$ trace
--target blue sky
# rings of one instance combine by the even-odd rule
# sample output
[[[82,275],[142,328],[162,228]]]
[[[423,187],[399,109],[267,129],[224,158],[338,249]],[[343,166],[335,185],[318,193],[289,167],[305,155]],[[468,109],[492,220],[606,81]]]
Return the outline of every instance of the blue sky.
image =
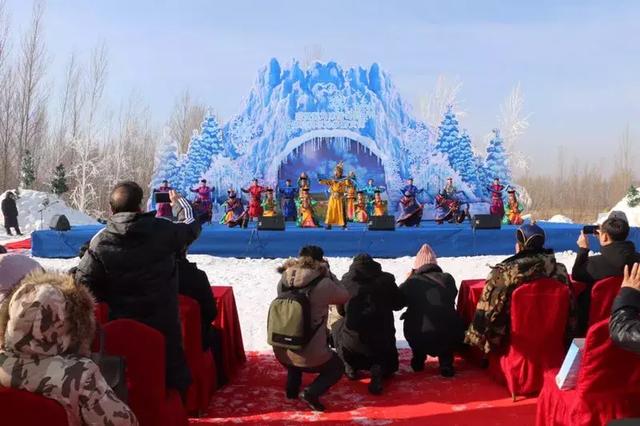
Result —
[[[467,115],[462,121],[476,143],[496,125],[499,106],[517,81],[522,85],[532,125],[521,142],[523,150],[532,157],[537,170],[552,171],[558,146],[564,146],[567,152],[593,163],[612,154],[628,122],[639,146],[640,134],[640,2],[628,1],[390,1],[325,1],[103,0],[48,0],[45,27],[50,57],[50,78],[59,84],[65,63],[72,51],[85,55],[102,39],[107,43],[110,59],[108,97],[116,104],[134,90],[148,102],[158,123],[166,119],[176,96],[187,88],[201,101],[217,110],[224,120],[237,112],[259,69],[273,56],[284,62],[303,57],[306,45],[321,45],[324,60],[335,60],[344,66],[381,64],[417,113],[421,96],[432,88],[439,73],[458,77],[464,84],[460,97]],[[31,12],[30,0],[7,0],[14,31],[23,29]]]

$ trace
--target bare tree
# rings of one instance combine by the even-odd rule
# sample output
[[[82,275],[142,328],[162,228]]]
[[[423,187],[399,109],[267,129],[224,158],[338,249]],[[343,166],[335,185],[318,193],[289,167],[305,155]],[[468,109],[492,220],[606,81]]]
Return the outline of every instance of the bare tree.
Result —
[[[529,126],[529,119],[532,114],[524,112],[524,97],[520,83],[517,83],[500,107],[500,113],[498,117],[501,133],[505,142],[505,147],[509,154],[512,171],[516,175],[526,175],[529,170],[529,159],[521,150],[517,149],[517,142]]]
[[[169,128],[169,134],[172,139],[178,142],[180,153],[186,153],[194,130],[199,128],[206,114],[206,108],[204,105],[194,102],[188,90],[185,90],[175,102],[174,110],[171,116],[168,124]]]
[[[16,75],[18,95],[17,94],[18,110],[17,163],[21,163],[24,150],[29,148],[36,157],[40,147],[35,144],[35,136],[41,134],[42,130],[36,127],[44,122],[37,118],[44,110],[46,103],[46,95],[43,84],[46,68],[46,53],[43,32],[43,23],[44,5],[43,1],[35,1],[33,8],[33,13],[30,30],[22,39],[20,60]]]
[[[13,72],[9,66],[7,61],[9,48],[9,19],[6,10],[6,1],[0,1],[0,171],[0,189],[12,187],[14,180],[10,179],[13,175],[14,179],[18,176],[14,173],[15,166],[13,163],[12,157],[14,145],[15,125],[15,96]]]
[[[72,53],[69,59],[65,74],[65,81],[60,101],[58,122],[54,137],[50,139],[54,146],[49,148],[52,152],[53,159],[52,164],[55,165],[62,163],[68,153],[70,141],[79,136],[79,128],[81,99],[83,96],[80,91],[81,77],[81,69],[78,63],[76,54]]]
[[[75,186],[71,193],[70,198],[73,206],[83,212],[88,212],[96,206],[97,202],[97,197],[95,183],[99,175],[99,170],[97,166],[98,159],[98,150],[87,137],[78,137],[71,142],[71,148],[74,152],[75,161],[69,175],[74,179]]]
[[[108,57],[106,45],[103,43],[93,50],[90,61],[89,70],[89,75],[87,91],[87,97],[89,102],[86,129],[87,138],[91,140],[94,135],[96,123],[104,92],[107,77]]]
[[[458,99],[459,94],[462,89],[463,84],[458,77],[450,78],[444,75],[439,75],[436,81],[434,88],[431,92],[427,92],[420,102],[422,117],[426,123],[435,128],[439,125],[448,107],[452,106],[457,116],[460,117],[465,115],[464,111],[461,107],[463,101]]]

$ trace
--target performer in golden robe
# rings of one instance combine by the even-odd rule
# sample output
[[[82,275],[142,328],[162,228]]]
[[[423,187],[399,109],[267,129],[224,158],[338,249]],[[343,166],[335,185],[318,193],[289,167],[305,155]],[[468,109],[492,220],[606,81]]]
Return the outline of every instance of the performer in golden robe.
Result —
[[[372,216],[385,216],[387,213],[387,205],[386,201],[382,199],[380,190],[375,190],[373,200],[370,202],[372,206]]]
[[[308,188],[304,188],[300,193],[298,200],[296,200],[296,205],[298,214],[297,219],[297,226],[304,228],[314,228],[319,226],[315,217],[314,206],[317,202],[310,197]]]
[[[524,221],[522,217],[522,213],[524,209],[522,203],[519,202],[515,189],[509,187],[508,191],[508,197],[507,202],[505,208],[505,215],[502,224],[521,225]]]
[[[345,196],[346,198],[346,213],[348,221],[354,221],[355,212],[356,192],[357,190],[355,174],[354,172],[350,172],[347,179],[345,180],[346,190]]]
[[[366,223],[370,220],[367,212],[367,203],[366,198],[363,191],[358,191],[356,200],[355,205],[354,222],[362,223]]]
[[[336,165],[333,178],[329,178],[319,179],[319,183],[329,187],[330,195],[325,220],[326,229],[331,229],[332,225],[337,225],[346,228],[346,219],[344,201],[344,194],[346,186],[346,179],[343,174],[343,163],[341,162]]]
[[[273,195],[274,193],[272,188],[266,188],[266,196],[265,200],[261,204],[263,210],[262,217],[272,217],[277,215],[276,206],[276,202]]]

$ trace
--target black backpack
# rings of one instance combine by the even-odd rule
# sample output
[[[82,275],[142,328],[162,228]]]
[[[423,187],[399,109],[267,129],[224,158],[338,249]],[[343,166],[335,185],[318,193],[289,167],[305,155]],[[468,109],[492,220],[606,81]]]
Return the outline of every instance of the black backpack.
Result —
[[[322,324],[312,329],[311,324],[311,307],[309,295],[311,291],[325,276],[319,276],[303,287],[293,287],[292,283],[288,287],[283,285],[282,292],[277,298],[273,300],[269,308],[268,319],[268,343],[272,346],[295,350],[301,350],[311,339]],[[295,275],[291,278],[292,282]]]

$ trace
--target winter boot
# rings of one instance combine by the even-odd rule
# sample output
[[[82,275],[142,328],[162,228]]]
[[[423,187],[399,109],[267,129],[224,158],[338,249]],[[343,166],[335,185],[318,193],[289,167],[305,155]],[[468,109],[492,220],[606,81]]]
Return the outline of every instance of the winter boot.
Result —
[[[374,395],[378,395],[382,394],[383,389],[382,378],[382,370],[380,365],[376,365],[372,366],[370,371],[371,375],[371,381],[368,387],[369,392]]]
[[[424,364],[425,360],[423,358],[419,359],[414,356],[411,360],[411,366],[414,372],[419,372],[424,370]]]
[[[312,394],[306,389],[300,394],[300,399],[306,403],[314,411],[321,412],[325,411],[325,406],[320,402],[319,397]]]

